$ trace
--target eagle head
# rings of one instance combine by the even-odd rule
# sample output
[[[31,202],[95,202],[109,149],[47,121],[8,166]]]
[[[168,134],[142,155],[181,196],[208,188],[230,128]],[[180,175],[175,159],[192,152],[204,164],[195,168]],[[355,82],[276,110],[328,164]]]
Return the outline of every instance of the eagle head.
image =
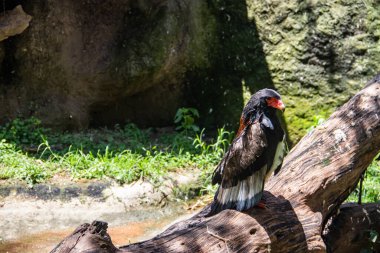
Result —
[[[251,98],[247,105],[249,107],[253,106],[265,109],[268,107],[274,108],[283,111],[285,110],[285,106],[281,99],[281,97],[279,93],[274,90],[270,89],[262,89],[255,93]]]
[[[252,123],[257,119],[264,113],[268,113],[270,115],[274,115],[276,110],[285,111],[285,106],[281,99],[281,97],[279,93],[272,89],[266,89],[268,88],[257,91],[255,94],[253,94],[247,104],[244,108],[241,117],[240,122],[240,126],[238,130],[237,135],[239,135],[246,126]]]

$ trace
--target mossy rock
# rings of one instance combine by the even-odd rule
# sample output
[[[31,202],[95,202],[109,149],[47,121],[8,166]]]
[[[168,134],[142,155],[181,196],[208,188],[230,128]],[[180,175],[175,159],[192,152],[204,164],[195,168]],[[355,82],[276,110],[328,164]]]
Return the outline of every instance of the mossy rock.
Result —
[[[269,4],[256,0],[251,0],[248,11],[256,21],[274,86],[279,90],[288,106],[285,115],[288,130],[292,141],[296,142],[306,133],[308,129],[316,124],[316,118],[327,118],[332,111],[346,101],[380,70],[380,51],[379,36],[380,26],[374,26],[373,22],[378,22],[380,12],[373,2],[365,1],[350,1],[346,0],[326,1],[306,1],[302,4],[292,0]],[[273,34],[281,34],[282,39],[273,41]],[[279,21],[278,13],[282,13]]]

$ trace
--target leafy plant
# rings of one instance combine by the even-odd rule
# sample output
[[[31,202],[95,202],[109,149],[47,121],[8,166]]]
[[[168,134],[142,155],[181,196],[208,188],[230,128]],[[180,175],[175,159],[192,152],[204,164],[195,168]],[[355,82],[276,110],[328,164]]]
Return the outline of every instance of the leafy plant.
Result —
[[[218,129],[218,133],[215,142],[209,143],[205,142],[203,138],[205,129],[202,129],[201,133],[196,135],[194,139],[193,144],[195,148],[200,149],[202,154],[206,154],[212,152],[216,154],[218,156],[222,156],[226,150],[232,140],[233,136],[233,132],[226,131],[223,126],[222,128]]]
[[[49,130],[42,128],[41,121],[34,117],[30,118],[25,120],[18,118],[8,123],[3,126],[0,126],[0,140],[5,138],[8,142],[20,145],[27,144],[38,144],[41,142],[42,138]]]
[[[178,125],[176,129],[176,130],[185,131],[185,132],[190,131],[197,132],[199,131],[199,127],[195,124],[195,118],[199,118],[199,113],[197,109],[193,108],[179,108],[175,114],[174,123]]]
[[[320,115],[314,115],[313,118],[313,122],[312,126],[310,126],[307,130],[308,133],[312,132],[316,127],[322,124],[326,121],[325,117],[324,117]]]
[[[43,182],[51,176],[51,172],[54,171],[54,165],[48,162],[44,162],[38,159],[32,158],[27,155],[22,153],[22,151],[16,149],[15,145],[8,143],[4,139],[0,141],[0,178],[4,179],[9,178],[14,178],[26,181],[30,185],[37,183]]]
[[[208,143],[204,138],[204,133],[205,129],[202,129],[201,133],[194,138],[193,145],[200,151],[201,155],[197,157],[197,164],[203,168],[202,172],[200,177],[202,182],[201,193],[211,193],[216,190],[216,186],[211,186],[211,181],[212,173],[218,163],[227,149],[233,138],[234,134],[235,133],[225,130],[223,126],[222,128],[218,129],[216,139],[215,141],[211,139]]]
[[[373,161],[367,169],[365,175],[364,182],[363,180],[362,197],[362,201],[365,203],[373,202],[377,202],[380,201],[380,162],[378,159],[379,155]],[[357,202],[358,200],[359,190],[359,186],[356,187],[356,188],[351,194],[347,200],[349,202]]]

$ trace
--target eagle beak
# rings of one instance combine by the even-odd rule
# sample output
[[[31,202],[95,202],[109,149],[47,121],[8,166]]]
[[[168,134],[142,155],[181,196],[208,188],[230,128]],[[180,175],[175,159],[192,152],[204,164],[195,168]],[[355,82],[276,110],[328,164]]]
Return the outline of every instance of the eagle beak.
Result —
[[[284,112],[285,112],[285,104],[280,100],[276,100],[278,101],[277,106],[276,108]]]
[[[268,106],[270,106],[274,108],[278,109],[284,112],[285,110],[285,105],[282,101],[282,100],[274,98],[269,98],[267,101]]]

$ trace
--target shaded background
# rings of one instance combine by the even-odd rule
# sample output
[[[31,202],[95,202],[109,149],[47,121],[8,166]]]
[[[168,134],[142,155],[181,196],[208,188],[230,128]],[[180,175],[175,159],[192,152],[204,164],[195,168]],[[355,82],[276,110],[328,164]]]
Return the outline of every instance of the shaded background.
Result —
[[[224,125],[235,130],[243,106],[252,93],[263,87],[275,87],[282,95],[287,107],[285,117],[287,128],[292,140],[296,141],[320,118],[324,118],[363,86],[365,82],[380,70],[380,2],[367,0],[302,1],[288,0],[283,1],[239,0],[158,0],[16,1],[4,0],[3,13],[20,4],[26,13],[32,16],[29,26],[24,32],[0,42],[0,123],[19,117],[38,117],[46,126],[63,130],[74,130],[133,122],[142,127],[156,127],[172,125],[175,112],[181,106],[197,108],[200,112],[200,125],[206,127],[219,127]]]

